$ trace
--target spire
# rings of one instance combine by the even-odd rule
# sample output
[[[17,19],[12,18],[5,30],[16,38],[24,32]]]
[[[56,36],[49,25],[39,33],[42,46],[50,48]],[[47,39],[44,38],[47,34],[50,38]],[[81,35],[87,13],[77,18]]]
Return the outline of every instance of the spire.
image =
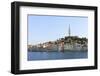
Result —
[[[69,23],[69,28],[68,33],[70,37],[71,34],[70,25]]]

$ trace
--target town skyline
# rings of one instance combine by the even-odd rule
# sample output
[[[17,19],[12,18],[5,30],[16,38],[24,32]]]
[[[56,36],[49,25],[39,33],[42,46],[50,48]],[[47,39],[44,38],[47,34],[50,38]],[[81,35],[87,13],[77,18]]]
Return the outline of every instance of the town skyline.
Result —
[[[42,43],[50,41],[54,41],[60,38],[62,38],[66,36],[73,36],[84,37],[88,38],[87,33],[88,29],[87,31],[88,27],[87,29],[88,25],[88,18],[86,17],[77,17],[79,18],[75,17],[69,17],[71,16],[66,17],[62,17],[56,16],[58,17],[52,16],[37,16],[31,15],[33,16],[29,16],[28,19],[28,45],[35,45],[41,43]],[[78,28],[82,28],[81,30]],[[48,17],[48,21],[47,19]]]
[[[41,51],[41,52],[46,51],[50,51],[48,52],[57,51],[64,51],[62,52],[67,51],[71,51],[69,50],[74,51],[74,50],[81,51],[86,51],[88,46],[88,39],[84,37],[85,38],[80,38],[76,36],[70,36],[70,28],[69,31],[69,36],[66,36],[63,38],[58,39],[54,41],[50,41],[42,43],[41,43],[34,45],[28,45],[28,51],[36,51],[34,52],[38,51],[36,52]]]

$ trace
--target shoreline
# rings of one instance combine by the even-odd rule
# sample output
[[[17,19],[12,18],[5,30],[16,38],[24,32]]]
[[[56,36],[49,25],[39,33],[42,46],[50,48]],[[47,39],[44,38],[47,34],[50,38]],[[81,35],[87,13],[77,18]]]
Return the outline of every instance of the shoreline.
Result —
[[[42,51],[38,50],[28,50],[28,52],[87,52],[89,50],[61,50],[63,51],[57,50],[40,50]]]

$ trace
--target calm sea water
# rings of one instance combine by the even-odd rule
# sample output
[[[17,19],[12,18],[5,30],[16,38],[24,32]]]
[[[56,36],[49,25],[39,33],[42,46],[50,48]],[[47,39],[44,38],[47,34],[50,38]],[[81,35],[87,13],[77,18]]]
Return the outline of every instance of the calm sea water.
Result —
[[[37,60],[50,60],[63,59],[77,59],[84,58],[88,58],[88,54],[87,51],[68,51],[66,52],[28,52],[28,61]]]

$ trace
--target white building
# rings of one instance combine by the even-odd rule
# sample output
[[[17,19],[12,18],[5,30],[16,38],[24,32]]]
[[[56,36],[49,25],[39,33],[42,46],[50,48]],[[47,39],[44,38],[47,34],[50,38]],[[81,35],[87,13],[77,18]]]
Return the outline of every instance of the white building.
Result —
[[[73,45],[72,45],[68,43],[67,43],[65,44],[64,45],[64,50],[73,50]]]

